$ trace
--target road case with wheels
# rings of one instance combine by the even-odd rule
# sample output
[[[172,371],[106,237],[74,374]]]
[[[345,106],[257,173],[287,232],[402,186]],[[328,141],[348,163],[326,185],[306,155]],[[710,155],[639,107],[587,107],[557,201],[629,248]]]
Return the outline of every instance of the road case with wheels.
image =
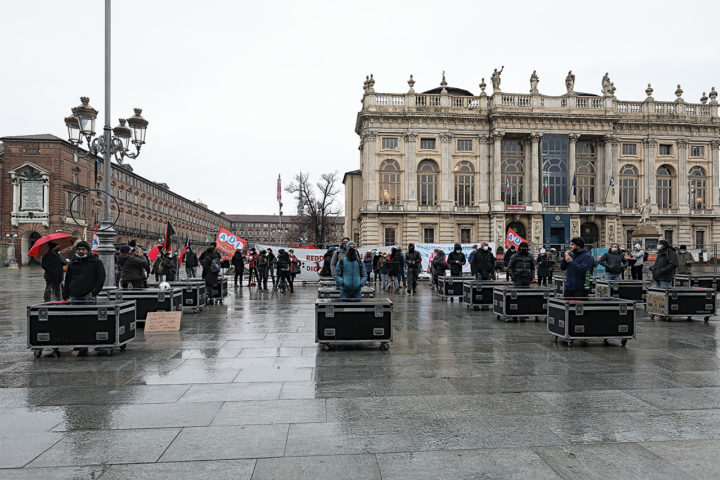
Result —
[[[387,350],[393,339],[392,330],[392,322],[393,302],[386,298],[364,298],[362,299],[317,299],[315,305],[316,327],[316,343],[323,345],[327,349],[332,344],[345,344],[379,342],[382,349]]]
[[[647,289],[647,298],[646,309],[652,319],[657,317],[663,320],[672,320],[672,318],[684,318],[689,321],[695,316],[703,317],[706,322],[716,313],[716,290],[696,287],[673,287],[666,289],[652,287]]]
[[[720,291],[720,275],[706,274],[701,274],[699,275],[676,275],[674,281],[674,285],[680,287],[696,287],[713,289],[716,291]]]
[[[452,302],[456,298],[461,298],[463,295],[463,286],[464,282],[470,282],[474,280],[473,276],[442,276],[438,278],[438,293],[443,300],[447,300],[449,298]]]
[[[207,302],[206,286],[204,280],[200,279],[198,280],[189,279],[187,280],[169,282],[171,287],[182,289],[182,302],[183,308],[187,308],[196,312],[202,311]]]
[[[472,308],[476,310],[483,309],[489,309],[493,304],[493,288],[500,286],[511,286],[513,282],[502,281],[483,280],[479,281],[463,282],[463,302],[468,308]]]
[[[555,296],[564,296],[565,280],[565,275],[555,275],[552,279]],[[595,277],[591,277],[589,280],[589,287],[588,294],[595,294],[596,285],[597,281]]]
[[[627,340],[635,337],[634,322],[635,310],[634,301],[609,297],[569,298],[562,297],[548,299],[547,330],[553,337],[556,343],[560,340],[566,341],[570,347],[577,340],[601,340],[606,341],[612,339],[619,340],[624,347]]]
[[[521,287],[512,285],[495,287],[493,291],[493,310],[498,320],[509,321],[526,317],[532,317],[537,321],[540,319],[544,319],[547,313],[547,300],[555,295],[552,287]]]
[[[148,312],[182,310],[183,300],[182,302],[183,294],[181,288],[172,288],[164,290],[157,288],[133,289],[118,289],[105,292],[101,292],[100,297],[112,301],[121,301],[130,300],[136,302],[136,322],[144,324]]]
[[[641,280],[596,280],[595,293],[598,297],[610,297],[623,299],[641,303],[645,303],[645,291],[647,287],[645,282]]]
[[[60,348],[79,349],[93,348],[97,351],[103,351],[110,356],[115,348],[125,349],[127,343],[134,339],[136,334],[135,301],[100,301],[96,304],[72,304],[68,302],[50,302],[27,306],[27,346],[33,350],[36,357],[40,357],[44,349],[50,349],[58,357]]]
[[[221,303],[223,298],[228,295],[228,277],[218,277],[217,281],[211,285],[207,294],[208,303],[216,304],[217,303]]]

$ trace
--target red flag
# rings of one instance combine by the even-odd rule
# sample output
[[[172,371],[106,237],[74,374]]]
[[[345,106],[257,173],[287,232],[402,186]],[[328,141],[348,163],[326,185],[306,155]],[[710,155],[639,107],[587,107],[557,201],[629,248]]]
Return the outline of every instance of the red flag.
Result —
[[[190,243],[189,240],[189,236],[188,238],[185,245],[184,245],[179,258],[179,263],[183,263],[184,261],[184,257],[188,247],[189,247]]]
[[[160,249],[162,248],[162,245],[158,244],[158,245],[154,246],[148,253],[147,255],[150,260],[150,261],[154,262],[160,253]]]
[[[525,239],[520,236],[512,229],[508,228],[506,239],[506,248],[509,248],[511,246],[515,246],[517,249],[521,243],[524,242],[529,243]]]
[[[277,183],[277,201],[280,202],[281,200],[281,178],[279,173]]]

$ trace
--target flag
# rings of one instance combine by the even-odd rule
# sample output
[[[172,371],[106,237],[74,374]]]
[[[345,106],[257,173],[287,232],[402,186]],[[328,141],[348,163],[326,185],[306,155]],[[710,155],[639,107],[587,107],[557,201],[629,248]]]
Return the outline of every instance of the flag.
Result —
[[[506,248],[509,248],[511,246],[515,246],[517,249],[522,242],[528,242],[524,238],[518,235],[512,228],[508,228],[506,239],[505,244],[506,242]]]
[[[543,177],[543,191],[544,197],[547,202],[548,198],[548,179],[547,175]]]
[[[164,241],[162,245],[163,248],[166,252],[171,246],[171,241],[172,237],[176,235],[176,234],[172,226],[168,220]]]
[[[179,263],[183,263],[184,259],[184,256],[187,250],[187,249],[190,245],[189,237],[188,237],[186,242],[185,245],[184,245],[179,258]]]
[[[615,194],[615,190],[614,173],[610,181],[611,194],[614,198]]]
[[[510,196],[511,192],[511,189],[509,176],[510,175],[506,176],[506,195],[509,196]]]
[[[160,253],[160,252],[163,247],[161,244],[157,244],[149,251],[147,255],[150,260],[150,261],[154,262],[157,258]]]
[[[277,201],[280,202],[281,202],[281,177],[279,173],[277,181]]]
[[[97,250],[100,244],[98,235],[97,234],[98,227],[96,224],[94,230],[91,251],[93,254],[97,254]]]
[[[576,175],[574,174],[572,182],[573,192],[573,196],[577,196],[577,188]]]

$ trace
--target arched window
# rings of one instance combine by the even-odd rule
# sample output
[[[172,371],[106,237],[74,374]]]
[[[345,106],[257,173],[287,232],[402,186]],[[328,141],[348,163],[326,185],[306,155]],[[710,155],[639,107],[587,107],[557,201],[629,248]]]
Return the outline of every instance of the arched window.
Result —
[[[599,232],[598,228],[596,224],[592,222],[584,222],[581,226],[581,237],[584,241],[587,248],[589,248],[597,246],[599,239]]]
[[[473,165],[467,161],[461,161],[456,166],[454,170],[455,188],[455,204],[458,206],[470,206],[474,204],[474,196],[475,178]]]
[[[400,197],[400,167],[396,160],[389,159],[382,162],[379,174],[379,200],[381,204],[388,205],[394,205],[399,203]]]
[[[501,143],[501,169],[504,195],[503,196],[506,205],[521,205],[524,201],[523,185],[524,169],[524,155],[523,142],[516,140],[503,140]]]
[[[620,169],[619,176],[619,190],[621,207],[625,209],[632,209],[639,204],[638,181],[638,170],[634,165],[626,164]]]
[[[511,229],[519,236],[523,238],[526,238],[526,230],[524,225],[520,222],[511,222],[507,225],[506,230],[506,238],[507,236],[507,230]]]
[[[667,209],[672,208],[673,195],[672,188],[674,173],[674,171],[670,165],[663,165],[656,171],[657,205],[659,209]]]
[[[694,166],[689,172],[689,176],[688,180],[689,184],[689,204],[691,209],[701,210],[706,208],[707,176],[705,169],[699,166]]]
[[[437,185],[438,167],[436,162],[427,159],[420,162],[417,171],[417,198],[419,205],[435,205],[437,202],[437,192],[438,188]]]

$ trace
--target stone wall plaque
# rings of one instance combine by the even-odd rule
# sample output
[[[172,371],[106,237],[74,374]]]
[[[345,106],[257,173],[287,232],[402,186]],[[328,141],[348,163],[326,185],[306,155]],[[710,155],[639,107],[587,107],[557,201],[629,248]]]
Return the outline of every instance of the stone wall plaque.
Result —
[[[163,311],[159,312],[150,312],[147,314],[144,331],[145,334],[152,333],[174,332],[179,331],[181,325],[182,311]]]
[[[22,180],[20,183],[20,211],[44,211],[44,185],[43,181],[29,180]]]

